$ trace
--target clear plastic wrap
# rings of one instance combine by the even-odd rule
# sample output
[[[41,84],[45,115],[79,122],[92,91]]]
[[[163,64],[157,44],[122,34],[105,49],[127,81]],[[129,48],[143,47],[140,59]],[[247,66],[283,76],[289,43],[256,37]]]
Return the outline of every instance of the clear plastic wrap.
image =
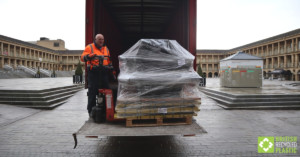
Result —
[[[116,116],[119,118],[134,117],[148,115],[184,114],[195,115],[195,111],[199,111],[198,107],[200,103],[200,97],[198,87],[201,77],[194,71],[193,66],[194,56],[187,51],[174,40],[169,40],[141,39],[133,46],[123,54],[119,56],[120,73],[118,77],[119,84],[116,111]]]

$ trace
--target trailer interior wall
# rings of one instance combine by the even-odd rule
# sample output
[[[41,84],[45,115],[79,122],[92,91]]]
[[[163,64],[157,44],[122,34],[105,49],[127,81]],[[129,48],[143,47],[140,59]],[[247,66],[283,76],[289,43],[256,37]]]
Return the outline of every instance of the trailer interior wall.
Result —
[[[117,58],[119,54],[123,51],[122,46],[122,33],[121,33],[119,28],[116,24],[112,19],[113,19],[106,8],[101,1],[93,0],[87,0],[86,3],[86,34],[86,45],[93,42],[93,40],[96,34],[100,33],[104,35],[105,39],[105,43],[108,47],[111,53],[111,56],[113,61],[113,65],[114,67],[118,67],[118,63]]]
[[[128,49],[140,39],[144,38],[165,39],[174,39],[195,56],[196,52],[196,0],[138,0],[134,1],[118,0],[86,0],[86,44],[93,42],[94,35],[101,32],[105,37],[105,41],[109,49],[110,49],[114,67],[118,67],[118,59],[117,57]],[[194,61],[194,69],[195,65],[196,61]]]

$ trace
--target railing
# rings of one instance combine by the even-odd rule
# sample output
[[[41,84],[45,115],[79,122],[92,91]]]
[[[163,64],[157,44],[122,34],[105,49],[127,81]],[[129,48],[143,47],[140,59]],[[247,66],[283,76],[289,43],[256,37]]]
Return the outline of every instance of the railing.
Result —
[[[74,60],[74,61],[61,61],[62,64],[78,64],[78,60]],[[205,62],[202,62],[202,63],[205,63]],[[201,62],[201,61],[200,61]],[[207,61],[206,61],[207,62]]]
[[[40,72],[45,75],[49,77],[51,77],[51,72],[45,69],[40,68]]]
[[[31,75],[35,76],[36,73],[37,72],[29,68],[22,65],[18,65],[18,69],[22,69],[23,70],[27,73],[31,74]]]
[[[4,67],[5,70],[12,71],[14,70],[13,67],[7,64],[5,64]]]

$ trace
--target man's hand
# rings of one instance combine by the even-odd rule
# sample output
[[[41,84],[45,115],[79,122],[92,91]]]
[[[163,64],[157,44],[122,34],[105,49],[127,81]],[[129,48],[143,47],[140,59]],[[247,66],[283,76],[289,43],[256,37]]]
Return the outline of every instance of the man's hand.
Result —
[[[94,53],[92,54],[86,55],[84,58],[85,61],[91,60],[96,54]]]
[[[93,54],[89,54],[88,57],[90,59],[92,59],[96,54],[94,52]]]

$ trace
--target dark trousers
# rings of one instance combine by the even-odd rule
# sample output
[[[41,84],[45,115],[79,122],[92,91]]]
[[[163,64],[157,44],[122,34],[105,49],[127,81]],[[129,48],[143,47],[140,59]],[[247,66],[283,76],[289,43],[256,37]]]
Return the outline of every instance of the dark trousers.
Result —
[[[108,72],[105,70],[98,71],[100,70],[96,71],[88,71],[88,102],[87,109],[90,114],[91,112],[93,107],[96,106],[96,96],[98,93],[98,89],[109,89],[109,87]]]

